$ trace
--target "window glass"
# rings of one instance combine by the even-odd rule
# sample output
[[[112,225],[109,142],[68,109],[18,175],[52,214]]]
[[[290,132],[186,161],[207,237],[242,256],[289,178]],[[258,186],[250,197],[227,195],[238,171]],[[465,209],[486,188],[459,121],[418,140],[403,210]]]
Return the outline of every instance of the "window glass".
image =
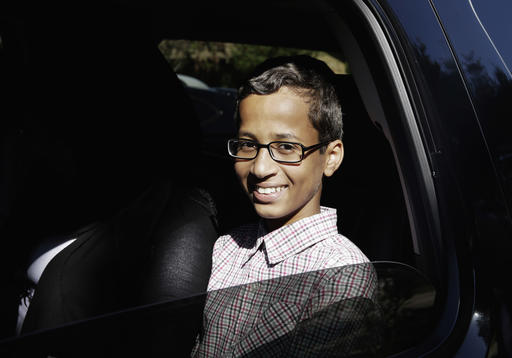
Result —
[[[201,327],[205,324],[203,312],[214,321],[216,316],[223,322],[208,343],[213,344],[215,339],[224,339],[236,342],[230,349],[237,357],[240,353],[258,356],[279,357],[305,353],[311,357],[381,357],[390,355],[412,348],[429,334],[436,320],[436,292],[432,284],[416,270],[406,265],[395,263],[369,263],[341,267],[295,275],[212,291],[207,294],[153,305],[119,314],[105,316],[59,329],[50,330],[39,336],[22,338],[11,343],[10,350],[19,353],[45,353],[58,357],[64,354],[77,353],[101,356],[107,352],[138,354],[142,356],[187,356],[201,338]],[[244,337],[223,335],[222,329],[236,323],[246,330]],[[261,311],[260,319],[255,323],[245,318],[249,311],[255,314]],[[220,307],[211,305],[214,300],[225,303]],[[330,299],[322,300],[326,293]],[[241,310],[237,305],[245,305]]]
[[[512,125],[510,120],[512,111],[509,100],[512,95],[512,48],[509,43],[512,36],[512,25],[508,16],[512,13],[512,3],[504,0],[496,1],[491,4],[481,0],[468,0],[482,28],[498,55],[503,64],[502,70],[499,65],[489,74],[484,73],[480,74],[481,79],[471,78],[475,83],[477,100],[483,115],[481,119],[487,132],[489,146],[493,153],[495,164],[502,180],[507,198],[509,211],[512,210],[512,141],[509,134],[512,133]]]
[[[485,0],[468,0],[480,24],[490,38],[509,70],[510,71],[512,64],[512,49],[509,44],[512,36],[512,25],[509,20],[509,16],[512,12],[512,3],[506,0],[494,0],[491,7]]]
[[[485,144],[489,150],[494,162],[508,205],[509,214],[512,203],[511,162],[512,145],[510,140],[511,124],[510,119],[512,110],[508,100],[512,92],[511,51],[509,44],[509,40],[512,33],[512,27],[508,18],[511,8],[510,2],[506,1],[487,2],[478,0],[469,0],[459,4],[439,1],[436,6],[461,67],[477,114],[480,126],[486,140]]]

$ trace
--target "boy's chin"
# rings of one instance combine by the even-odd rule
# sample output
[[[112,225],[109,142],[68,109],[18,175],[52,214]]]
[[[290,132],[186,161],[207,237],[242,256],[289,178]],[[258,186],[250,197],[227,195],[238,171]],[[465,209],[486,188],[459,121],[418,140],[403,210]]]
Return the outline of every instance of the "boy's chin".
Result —
[[[320,205],[316,206],[305,206],[293,207],[282,202],[281,203],[265,204],[254,202],[253,203],[255,210],[258,216],[267,222],[267,226],[272,229],[275,229],[279,227],[316,214],[320,212]]]
[[[254,206],[255,210],[259,217],[266,220],[276,220],[281,219],[287,216],[285,211],[281,208],[274,204],[268,204],[254,203]]]
[[[269,223],[271,223],[274,228],[281,226],[288,222],[290,218],[294,215],[284,208],[281,208],[276,205],[271,205],[259,204],[255,203],[254,205],[256,213],[258,214],[258,216]]]

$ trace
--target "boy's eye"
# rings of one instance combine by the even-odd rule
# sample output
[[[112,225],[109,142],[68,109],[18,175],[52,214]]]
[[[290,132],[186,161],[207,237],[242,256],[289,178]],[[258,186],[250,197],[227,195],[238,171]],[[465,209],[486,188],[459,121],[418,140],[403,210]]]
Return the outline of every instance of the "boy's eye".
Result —
[[[238,145],[239,150],[242,151],[253,151],[256,149],[256,145],[254,142],[246,141],[240,141]]]
[[[273,149],[277,150],[279,153],[286,154],[294,153],[299,150],[299,147],[295,144],[293,143],[279,142],[272,145]]]
[[[287,151],[291,151],[295,149],[295,146],[289,143],[280,143],[278,147],[280,149],[278,150]]]

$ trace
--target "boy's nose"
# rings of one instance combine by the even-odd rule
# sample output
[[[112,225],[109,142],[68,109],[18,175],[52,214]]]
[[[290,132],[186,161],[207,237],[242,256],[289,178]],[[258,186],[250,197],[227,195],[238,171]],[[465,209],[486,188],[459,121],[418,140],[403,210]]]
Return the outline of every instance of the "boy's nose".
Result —
[[[253,159],[253,163],[251,167],[251,173],[257,177],[262,178],[266,177],[275,173],[277,169],[277,164],[272,158],[267,148],[261,148],[258,153],[255,159]]]

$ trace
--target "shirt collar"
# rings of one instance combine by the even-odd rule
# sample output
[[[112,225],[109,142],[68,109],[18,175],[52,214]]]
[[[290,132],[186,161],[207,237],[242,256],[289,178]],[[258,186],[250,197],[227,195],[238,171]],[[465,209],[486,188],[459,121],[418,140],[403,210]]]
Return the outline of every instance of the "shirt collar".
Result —
[[[269,265],[274,265],[306,249],[323,240],[327,237],[338,233],[337,226],[337,216],[336,209],[325,207],[321,207],[321,213],[305,218],[268,233],[262,220],[259,224],[256,243],[248,252],[247,261],[251,258],[262,245]]]

